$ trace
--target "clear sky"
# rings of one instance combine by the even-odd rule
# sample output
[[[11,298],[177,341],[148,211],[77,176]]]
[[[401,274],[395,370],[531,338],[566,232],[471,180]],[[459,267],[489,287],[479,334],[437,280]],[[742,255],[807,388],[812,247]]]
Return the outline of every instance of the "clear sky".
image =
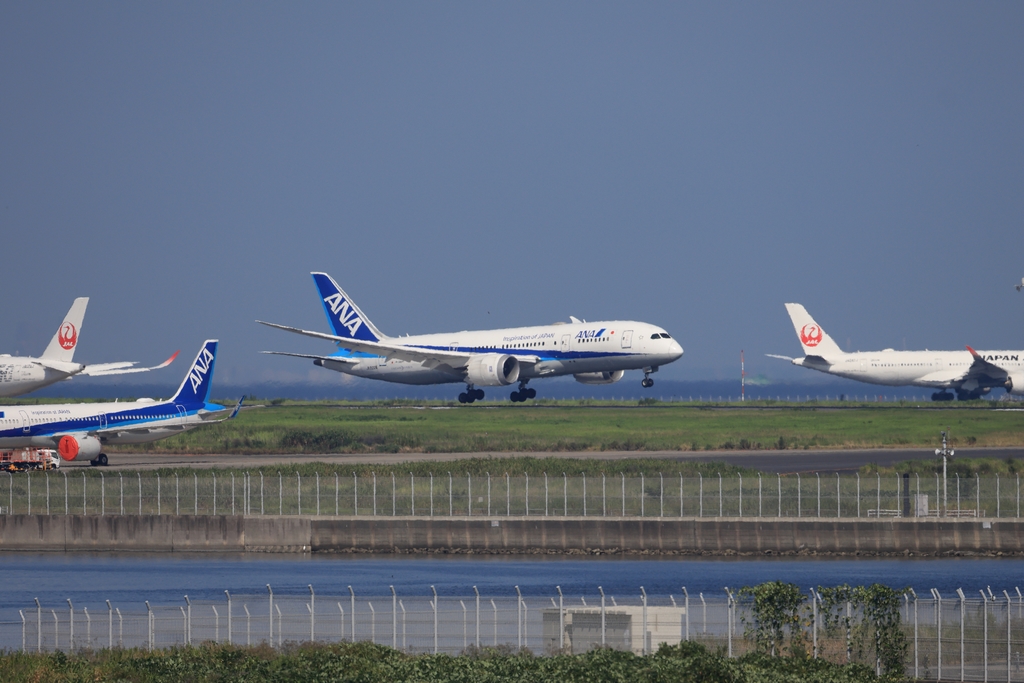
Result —
[[[0,351],[40,354],[74,296],[91,296],[77,360],[158,362],[179,347],[190,360],[204,337],[222,339],[218,370],[229,382],[339,378],[296,359],[260,357],[258,350],[330,351],[330,345],[260,327],[256,318],[327,330],[308,271],[328,270],[386,334],[422,333],[588,319],[630,318],[661,324],[680,340],[687,354],[658,377],[677,380],[734,377],[742,348],[751,373],[794,379],[812,374],[762,355],[800,352],[782,303],[801,301],[844,348],[1024,348],[1024,295],[1011,287],[1024,275],[1024,4],[919,2],[795,3],[247,3],[0,3],[0,217],[4,278]],[[160,373],[175,385],[186,361]]]

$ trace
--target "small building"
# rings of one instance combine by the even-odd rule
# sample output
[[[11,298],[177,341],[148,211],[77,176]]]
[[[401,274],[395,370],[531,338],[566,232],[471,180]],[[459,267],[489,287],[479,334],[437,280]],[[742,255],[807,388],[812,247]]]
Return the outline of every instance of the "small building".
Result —
[[[629,650],[636,654],[654,651],[661,643],[678,644],[684,637],[686,608],[675,606],[646,606],[646,628],[644,622],[645,607],[639,606],[607,606],[604,610],[604,647],[620,650]],[[564,646],[569,653],[582,653],[602,646],[602,611],[601,607],[576,606],[563,608],[560,619],[559,608],[544,608],[543,613],[543,630],[542,637],[545,651],[558,651],[563,643],[559,636],[560,622],[564,623]],[[644,634],[646,629],[646,646]]]

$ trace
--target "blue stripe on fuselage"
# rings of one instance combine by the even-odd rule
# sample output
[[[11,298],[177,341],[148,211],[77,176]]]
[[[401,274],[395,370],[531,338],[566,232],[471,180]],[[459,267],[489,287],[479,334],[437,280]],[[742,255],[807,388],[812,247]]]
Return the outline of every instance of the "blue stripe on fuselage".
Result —
[[[20,423],[12,428],[0,431],[0,438],[22,438],[30,436],[46,436],[74,432],[83,432],[121,427],[130,428],[151,423],[162,423],[168,420],[180,419],[183,415],[177,411],[177,405],[172,403],[154,403],[76,419],[58,420],[41,424],[31,424],[28,433],[24,432]],[[195,416],[202,408],[211,411],[224,410],[223,406],[208,403],[200,404],[183,405],[185,416]],[[105,423],[100,419],[101,415],[105,416]]]

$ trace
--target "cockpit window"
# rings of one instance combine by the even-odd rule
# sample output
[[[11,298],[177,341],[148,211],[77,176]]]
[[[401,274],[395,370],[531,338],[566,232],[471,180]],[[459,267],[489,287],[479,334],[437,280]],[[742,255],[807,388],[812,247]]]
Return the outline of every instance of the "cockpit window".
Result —
[[[657,339],[661,338],[661,334],[659,333],[654,333],[649,337],[652,339]]]
[[[661,336],[664,339],[671,339],[670,335],[667,333],[662,333]]]

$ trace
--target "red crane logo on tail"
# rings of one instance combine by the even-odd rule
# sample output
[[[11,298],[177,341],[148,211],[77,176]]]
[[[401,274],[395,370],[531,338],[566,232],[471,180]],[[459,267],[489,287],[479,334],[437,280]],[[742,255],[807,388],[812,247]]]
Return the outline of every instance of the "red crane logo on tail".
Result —
[[[69,350],[75,347],[77,340],[77,331],[74,325],[69,322],[64,322],[59,331],[58,335],[58,339],[61,347],[66,350]]]
[[[823,331],[817,324],[811,323],[802,327],[800,333],[800,338],[803,345],[810,347],[815,347],[823,340]]]

